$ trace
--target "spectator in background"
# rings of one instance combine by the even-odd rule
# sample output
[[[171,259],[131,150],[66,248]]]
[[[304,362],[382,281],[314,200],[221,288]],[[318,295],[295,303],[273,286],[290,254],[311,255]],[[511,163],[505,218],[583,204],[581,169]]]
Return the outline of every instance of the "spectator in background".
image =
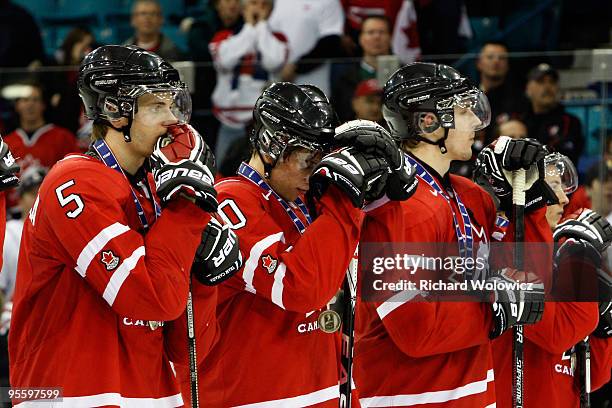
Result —
[[[351,49],[356,47],[363,22],[367,17],[376,16],[386,16],[391,22],[395,22],[398,13],[404,0],[341,0],[341,1],[346,18],[345,23],[345,32],[352,45]]]
[[[192,96],[194,109],[204,109],[209,111],[212,107],[211,96],[216,84],[216,73],[212,63],[212,57],[209,50],[209,44],[216,32],[224,30],[235,32],[240,29],[243,23],[241,13],[240,0],[212,0],[207,3],[204,16],[195,20],[190,26],[187,37],[190,56],[196,64],[195,91]],[[201,118],[193,118],[202,130],[202,134],[210,137],[207,141],[212,148],[216,147],[215,139],[219,126],[218,121],[210,114]]]
[[[28,11],[22,7],[13,3],[9,0],[0,0],[0,67],[24,67],[42,63],[45,59],[43,44],[39,28],[35,21]]]
[[[217,73],[217,81],[212,97],[214,114],[221,123],[218,134],[215,155],[217,162],[222,162],[229,147],[235,140],[247,138],[246,130],[253,117],[252,112],[256,101],[265,87],[276,79],[275,75],[287,61],[288,51],[287,40],[283,34],[271,31],[267,22],[274,5],[273,0],[243,0],[242,14],[245,24],[235,31],[225,29],[218,32],[209,44]]]
[[[11,300],[13,294],[19,254],[20,243],[24,222],[37,197],[38,190],[47,172],[42,167],[36,166],[32,166],[22,172],[17,190],[19,197],[20,218],[7,221],[3,251],[3,261],[0,276],[0,291],[3,297],[5,303]],[[6,334],[6,328],[3,320],[0,329],[0,334]]]
[[[281,78],[285,81],[290,81],[299,84],[311,84],[321,89],[326,95],[330,95],[330,64],[325,59],[342,57],[341,44],[341,39],[344,29],[344,18],[342,8],[339,0],[321,0],[317,1],[305,0],[284,0],[277,1],[269,20],[272,31],[281,32],[287,37],[289,45],[289,63],[285,65],[281,73]],[[309,62],[314,59],[319,61]]]
[[[156,0],[135,0],[132,7],[131,24],[134,29],[134,36],[125,41],[123,45],[135,45],[148,51],[152,52],[169,61],[176,61],[182,58],[181,52],[173,42],[160,31],[164,21],[162,10],[160,3]]]
[[[551,151],[556,151],[570,158],[578,169],[578,161],[583,149],[584,141],[581,124],[578,118],[566,112],[559,102],[559,73],[548,64],[542,63],[533,68],[529,73],[526,89],[526,94],[530,101],[530,109],[523,115],[523,120],[527,126],[529,137],[534,138],[548,146]]]
[[[23,172],[30,166],[35,165],[48,169],[67,154],[79,151],[75,136],[69,130],[47,122],[44,116],[47,104],[44,95],[43,87],[39,83],[31,82],[14,85],[14,91],[17,95],[14,108],[18,118],[18,128],[5,136],[4,140],[10,149]],[[7,208],[13,216],[19,215],[18,196],[16,190],[10,190],[7,196]]]
[[[485,43],[481,49],[476,64],[477,69],[480,74],[480,89],[487,95],[491,108],[491,124],[500,126],[499,125],[522,112],[526,103],[525,98],[521,90],[516,84],[509,80],[508,72],[509,72],[508,50],[505,44],[498,42],[490,42]],[[484,138],[481,137],[483,144],[487,145],[493,141],[496,137],[494,133],[495,126],[490,126],[483,130]]]
[[[61,46],[55,54],[55,60],[58,65],[66,67],[64,71],[57,73],[51,86],[50,92],[52,95],[50,99],[50,118],[53,123],[66,128],[78,136],[86,120],[83,111],[82,103],[77,91],[78,67],[85,55],[89,53],[94,47],[95,39],[93,33],[86,27],[76,27],[67,34]],[[79,137],[79,146],[83,152],[87,150],[89,134]]]
[[[353,111],[355,112],[355,117],[350,119],[362,119],[377,122],[382,125],[384,125],[382,113],[382,89],[376,79],[369,79],[359,83],[355,90],[352,102]]]
[[[524,123],[517,119],[512,119],[497,125],[495,138],[502,136],[508,136],[515,139],[521,139],[527,137],[527,129]]]
[[[15,110],[18,116],[19,126],[16,130],[7,135],[4,139],[23,171],[31,165],[38,165],[48,169],[59,160],[69,153],[78,151],[74,134],[66,129],[47,122],[45,118],[46,103],[42,85],[33,82],[18,85],[20,95],[15,102]]]
[[[391,44],[391,25],[388,19],[383,16],[371,16],[364,19],[359,37],[359,43],[363,51],[363,56],[359,62],[348,64],[344,70],[339,74],[333,85],[331,97],[334,107],[339,117],[342,122],[350,120],[355,117],[355,113],[352,108],[352,104],[353,94],[358,84],[362,81],[376,78],[376,74],[378,66],[377,62],[377,58],[382,55],[389,55]]]

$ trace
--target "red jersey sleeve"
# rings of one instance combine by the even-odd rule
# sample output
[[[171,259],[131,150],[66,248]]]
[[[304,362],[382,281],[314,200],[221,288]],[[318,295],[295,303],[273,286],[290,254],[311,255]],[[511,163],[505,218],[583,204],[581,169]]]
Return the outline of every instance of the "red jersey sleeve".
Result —
[[[561,354],[592,332],[597,325],[598,319],[598,307],[597,303],[591,302],[546,302],[544,313],[541,321],[533,325],[525,325],[525,337],[542,349],[554,354]]]
[[[602,338],[591,336],[590,339],[591,363],[591,382],[592,390],[597,390],[610,381],[612,366],[612,338]]]
[[[490,342],[488,336],[492,325],[490,305],[478,302],[428,302],[412,291],[404,291],[381,302],[375,302],[377,314],[396,346],[409,356],[417,358],[455,351]],[[391,202],[375,212],[368,213],[361,242],[442,242],[433,225],[437,222],[446,222],[446,220],[436,220],[426,215],[436,213],[424,207],[420,209],[414,205],[406,208],[410,213],[403,213],[402,204]]]
[[[321,308],[333,297],[340,287],[350,260],[358,242],[363,216],[361,211],[353,207],[348,198],[332,186],[320,200],[319,216],[306,229],[303,235],[292,244],[287,242],[284,231],[266,209],[261,193],[242,188],[235,182],[236,188],[227,188],[219,191],[220,206],[219,210],[227,224],[232,225],[239,238],[240,246],[245,258],[243,269],[228,281],[230,285],[263,297],[283,309],[303,313]]]
[[[125,211],[118,196],[118,187],[112,184],[114,179],[101,179],[99,173],[84,167],[78,175],[67,175],[65,171],[59,176],[52,176],[30,215],[30,220],[34,227],[43,229],[49,245],[56,245],[65,257],[68,264],[73,263],[75,271],[120,315],[145,320],[175,320],[185,308],[191,264],[203,229],[211,217],[192,203],[183,200],[170,203],[159,218],[144,237],[137,231],[130,228]]]

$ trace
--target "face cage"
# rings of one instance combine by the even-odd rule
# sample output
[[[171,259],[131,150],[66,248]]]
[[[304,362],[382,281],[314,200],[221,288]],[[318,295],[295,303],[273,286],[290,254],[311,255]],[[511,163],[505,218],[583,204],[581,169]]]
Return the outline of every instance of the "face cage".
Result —
[[[547,155],[544,160],[545,175],[550,176],[560,176],[562,186],[565,194],[570,194],[577,190],[578,184],[578,174],[574,165],[567,156],[555,152]]]
[[[172,101],[171,110],[173,114],[181,124],[189,123],[192,111],[192,100],[188,88],[184,82],[174,82],[151,85],[140,85],[120,88],[118,95],[118,99],[120,104],[120,109],[125,117],[130,112],[132,119],[138,110],[138,106],[137,102],[138,98],[148,93],[154,94],[159,93],[170,93],[172,97]]]
[[[434,112],[440,121],[440,125],[444,128],[453,128],[457,130],[472,131],[476,131],[486,128],[490,123],[491,115],[491,111],[488,99],[480,90],[474,88],[469,90],[449,97],[436,102]],[[476,118],[470,119],[466,125],[461,121],[457,120],[457,112],[463,112],[470,111]]]

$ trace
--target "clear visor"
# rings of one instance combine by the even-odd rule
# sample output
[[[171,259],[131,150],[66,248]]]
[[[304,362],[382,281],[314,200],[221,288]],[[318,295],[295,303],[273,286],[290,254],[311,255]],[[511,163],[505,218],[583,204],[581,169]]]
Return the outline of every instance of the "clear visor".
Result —
[[[569,158],[559,153],[551,153],[545,157],[545,179],[547,183],[555,192],[562,191],[567,195],[572,193],[578,188],[578,176],[576,168]]]
[[[192,104],[191,97],[187,88],[184,83],[177,83],[175,84],[163,84],[152,86],[139,86],[132,89],[129,95],[137,100],[137,105],[136,114],[141,116],[144,121],[149,122],[162,120],[169,121],[177,120],[180,124],[189,123],[192,111]]]
[[[436,108],[440,114],[442,122],[446,122],[444,116],[449,114],[443,112],[453,109],[454,119],[454,128],[458,130],[469,131],[477,131],[489,126],[491,115],[491,111],[488,99],[480,90],[473,89],[468,91],[455,95],[437,102]]]

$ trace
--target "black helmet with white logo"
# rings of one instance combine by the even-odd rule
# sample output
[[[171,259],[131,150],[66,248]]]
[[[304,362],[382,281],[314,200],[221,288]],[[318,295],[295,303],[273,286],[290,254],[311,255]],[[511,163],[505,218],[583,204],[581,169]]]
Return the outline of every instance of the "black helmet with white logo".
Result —
[[[134,46],[107,45],[97,48],[87,55],[82,62],[79,70],[78,85],[80,95],[85,107],[86,116],[91,119],[106,122],[124,117],[129,119],[130,123],[138,109],[137,102],[138,98],[146,93],[162,95],[166,98],[172,98],[172,111],[179,121],[188,123],[191,112],[191,99],[186,86],[180,79],[178,71],[160,57],[155,54]],[[127,134],[126,140],[130,138]]]
[[[444,143],[449,129],[456,128],[455,113],[455,108],[469,109],[476,115],[477,120],[470,124],[470,130],[478,130],[488,126],[490,119],[490,108],[486,96],[465,77],[453,68],[443,64],[427,63],[418,62],[404,66],[396,71],[386,83],[383,92],[383,114],[389,126],[392,136],[398,141],[411,139],[432,143],[428,140],[419,135],[425,133],[431,133],[441,127],[445,129],[445,138],[432,144],[438,144],[445,152]],[[425,113],[431,113],[435,116],[435,120],[423,121],[421,115]]]
[[[283,154],[286,148],[292,146],[298,146],[313,150],[327,151],[333,142],[334,130],[337,125],[337,117],[329,101],[323,92],[315,86],[309,85],[296,85],[285,81],[273,84],[266,88],[256,102],[253,115],[255,124],[251,139],[251,144],[259,153],[268,155],[276,162]]]

